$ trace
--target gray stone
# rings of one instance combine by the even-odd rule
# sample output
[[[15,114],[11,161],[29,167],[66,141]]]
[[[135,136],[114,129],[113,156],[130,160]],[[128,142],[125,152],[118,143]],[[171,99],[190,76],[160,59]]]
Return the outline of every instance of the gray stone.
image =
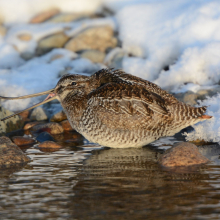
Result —
[[[87,50],[85,51],[84,51],[79,55],[83,58],[89,59],[91,61],[95,63],[103,63],[105,57],[105,53],[97,50]]]
[[[90,50],[88,49],[103,51],[101,52],[105,52],[107,48],[114,48],[117,44],[117,39],[113,36],[114,32],[112,28],[109,26],[102,26],[98,27],[94,27],[88,28],[84,30],[80,33],[71,39],[66,43],[65,48],[72,51],[77,52],[84,50]]]
[[[36,53],[37,55],[41,55],[46,53],[50,51],[54,48],[62,48],[67,41],[68,41],[69,37],[62,32],[60,32],[48,36],[42,39],[38,42],[38,47],[37,45]]]
[[[42,107],[38,107],[36,108],[35,108],[32,112],[30,116],[30,119],[33,120],[40,121],[47,120],[48,118],[43,108]]]
[[[185,103],[193,106],[198,104],[197,102],[198,96],[197,94],[191,91],[188,91],[184,93],[179,93],[173,94],[178,100]]]
[[[0,134],[1,134],[13,131],[13,130],[17,130],[22,128],[24,123],[22,119],[22,118],[17,115],[15,116],[3,121],[0,121]],[[0,119],[1,119],[13,114],[14,113],[6,109],[0,105]]]
[[[196,145],[193,144],[188,142],[180,142],[175,144],[174,145],[174,146],[167,150],[165,152],[158,160],[159,164],[165,167],[171,167],[188,166],[204,164],[209,162],[209,160],[200,153]]]
[[[64,111],[62,111],[55,113],[50,119],[51,122],[60,122],[66,120],[67,118],[66,113],[65,115]]]
[[[32,59],[35,55],[34,53],[30,52],[21,52],[20,55],[20,57],[27,61],[28,60]]]
[[[26,163],[30,161],[29,157],[26,156],[18,146],[14,144],[6,137],[0,137],[0,168],[7,167],[7,168],[13,166]]]

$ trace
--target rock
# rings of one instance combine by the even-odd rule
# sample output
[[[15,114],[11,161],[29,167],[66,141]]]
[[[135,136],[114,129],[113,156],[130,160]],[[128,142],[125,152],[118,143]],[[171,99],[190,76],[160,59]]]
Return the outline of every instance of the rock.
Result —
[[[105,57],[105,53],[97,50],[87,50],[85,51],[84,51],[79,55],[83,58],[89,59],[91,61],[95,63],[103,63]]]
[[[62,127],[62,126],[57,123],[53,122],[51,122],[49,123],[37,125],[33,127],[32,126],[32,131],[40,132],[44,132],[45,131],[51,134],[60,134],[64,132],[64,131]]]
[[[62,58],[64,56],[61,54],[57,54],[53,55],[50,59],[49,62],[50,63],[55,60]]]
[[[52,141],[46,141],[38,145],[38,148],[46,148],[59,149],[63,147],[61,146],[56,143]]]
[[[65,141],[65,143],[78,142],[80,142],[84,140],[84,137],[80,134],[76,132],[73,134],[72,134],[70,138],[66,138]]]
[[[117,40],[113,35],[114,31],[113,30],[110,26],[101,26],[99,27],[94,27],[88,28],[84,30],[80,33],[68,41],[65,46],[66,49],[76,52],[79,51],[91,49],[94,50],[98,50],[104,52],[105,52],[107,48],[114,48],[117,44]]]
[[[30,160],[22,151],[19,147],[12,143],[9,143],[7,139],[5,143],[0,144],[0,167],[7,167],[14,166],[19,164],[23,164],[29,162]]]
[[[34,120],[39,121],[47,120],[48,118],[45,112],[42,107],[39,107],[35,108],[32,112],[30,116],[30,119],[34,121]]]
[[[36,54],[39,56],[44,54],[50,51],[54,48],[62,48],[67,41],[68,41],[69,37],[62,32],[60,32],[48,36],[42,39],[38,42],[38,45],[36,50]]]
[[[0,121],[0,134],[1,134],[13,131],[13,130],[17,130],[22,128],[24,123],[22,119],[17,115],[15,116],[3,121]],[[14,113],[6,109],[0,105],[0,119],[1,119],[10,115]]]
[[[64,130],[66,131],[70,131],[74,130],[71,126],[68,120],[65,120],[60,123]]]
[[[210,161],[200,153],[196,145],[186,142],[180,142],[175,144],[173,144],[175,145],[171,148],[165,151],[165,152],[160,158],[158,162],[159,162],[159,164],[165,167],[170,167],[185,166],[189,166],[203,164],[204,164]]]
[[[23,129],[26,130],[30,129],[34,126],[39,124],[42,122],[36,121],[34,122],[30,122],[25,125]]]
[[[30,23],[41,23],[55,15],[59,13],[59,9],[54,8],[49,10],[48,10],[44,12],[42,12],[33,17],[30,21]]]
[[[60,122],[66,120],[67,118],[66,113],[65,115],[64,111],[61,111],[53,115],[50,119],[51,122]]]
[[[173,94],[178,100],[187,104],[192,105],[192,106],[197,105],[197,103],[198,95],[195,93],[191,91],[188,91],[184,93],[179,93]]]
[[[55,141],[53,137],[47,132],[43,132],[39,134],[36,138],[37,141],[43,143],[41,142],[50,141]]]
[[[70,22],[74,21],[78,20],[77,21],[88,17],[88,15],[79,13],[62,13],[58,14],[52,17],[45,22],[59,23]]]
[[[7,29],[3,26],[0,25],[0,34],[1,36],[5,36],[7,31]]]
[[[21,58],[27,61],[31,59],[35,56],[35,54],[31,52],[21,52],[20,55]]]
[[[15,136],[13,137],[12,138],[13,142],[17,145],[19,146],[24,145],[28,145],[35,144],[36,142],[33,138],[29,137]]]
[[[6,143],[4,144],[11,143],[13,142],[10,140],[11,139],[5,136],[1,136],[3,137],[0,137],[0,144],[3,144]]]
[[[27,33],[24,33],[20,34],[16,37],[22,41],[30,41],[32,39],[32,35]]]

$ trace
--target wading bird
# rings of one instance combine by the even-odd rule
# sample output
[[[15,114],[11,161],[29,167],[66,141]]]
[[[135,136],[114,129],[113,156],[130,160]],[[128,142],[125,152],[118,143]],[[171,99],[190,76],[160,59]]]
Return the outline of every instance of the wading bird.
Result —
[[[152,142],[161,137],[166,136],[171,136],[180,131],[181,129],[212,117],[204,114],[206,111],[206,106],[200,107],[193,107],[179,101],[173,96],[155,84],[150,82],[126,73],[121,70],[103,69],[90,76],[68,74],[63,76],[58,82],[55,88],[44,92],[18,97],[4,97],[0,96],[1,99],[23,99],[42,95],[49,94],[45,100],[33,106],[22,111],[2,119],[2,121],[15,115],[43,104],[55,99],[59,100],[65,112],[72,127],[90,141],[105,146],[118,148],[133,147],[140,147]]]

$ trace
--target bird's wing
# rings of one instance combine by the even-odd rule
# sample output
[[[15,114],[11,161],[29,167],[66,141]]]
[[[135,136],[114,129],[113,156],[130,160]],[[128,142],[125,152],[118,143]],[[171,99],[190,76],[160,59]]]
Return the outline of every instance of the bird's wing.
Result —
[[[135,85],[129,85],[121,83],[110,83],[103,86],[92,92],[88,96],[88,101],[90,106],[95,106],[107,112],[113,112],[117,114],[126,114],[131,116],[139,114],[147,116],[151,116],[156,113],[163,115],[168,115],[168,110],[167,110],[165,101],[158,95],[152,92],[147,91],[144,87],[139,86]]]

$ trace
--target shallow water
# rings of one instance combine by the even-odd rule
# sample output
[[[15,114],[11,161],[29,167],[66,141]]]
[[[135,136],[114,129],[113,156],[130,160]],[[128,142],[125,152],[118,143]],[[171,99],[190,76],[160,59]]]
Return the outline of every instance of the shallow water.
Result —
[[[67,146],[60,150],[55,152],[43,152],[32,147],[26,150],[27,155],[33,160],[22,168],[2,171],[0,175],[0,219],[113,219],[220,219],[220,164],[219,160],[220,146],[201,146],[199,150],[213,161],[207,165],[188,170],[164,170],[156,163],[158,156],[163,152],[159,143],[158,146],[133,149],[111,149],[99,147],[94,145],[77,147],[73,147]]]

